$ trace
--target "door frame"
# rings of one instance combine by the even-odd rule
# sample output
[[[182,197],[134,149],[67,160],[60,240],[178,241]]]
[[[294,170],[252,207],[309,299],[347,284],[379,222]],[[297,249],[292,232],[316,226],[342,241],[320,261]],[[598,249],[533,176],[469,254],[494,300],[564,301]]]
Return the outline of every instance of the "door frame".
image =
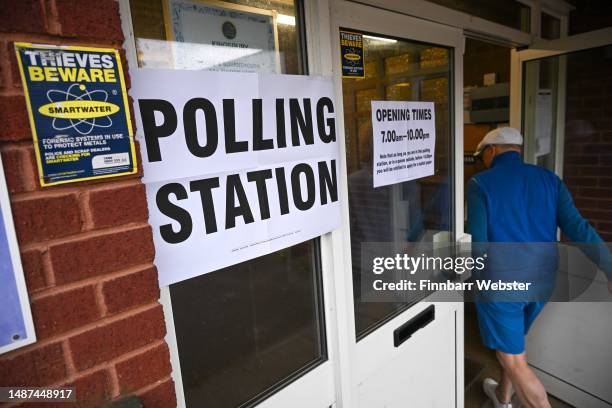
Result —
[[[464,43],[463,30],[384,9],[342,0],[331,0],[330,5],[331,43],[333,52],[327,61],[328,67],[323,71],[333,73],[336,94],[338,134],[341,152],[341,176],[340,180],[342,203],[342,227],[332,233],[334,240],[335,275],[338,328],[338,337],[342,346],[339,351],[341,358],[338,365],[341,375],[338,400],[344,408],[357,406],[358,385],[364,374],[375,367],[377,359],[365,351],[364,343],[356,341],[355,329],[352,268],[348,206],[348,185],[343,111],[342,84],[340,72],[339,37],[338,32],[341,27],[445,46],[453,48],[453,91],[451,103],[453,127],[452,153],[453,157],[452,165],[454,188],[452,201],[454,205],[453,217],[454,227],[457,237],[462,237],[464,215],[463,200],[463,105],[463,57]],[[455,306],[457,317],[455,351],[456,361],[456,376],[455,397],[459,406],[463,406],[463,304],[458,302]],[[422,301],[395,316],[367,336],[367,343],[378,343],[392,338],[392,330],[426,306]]]

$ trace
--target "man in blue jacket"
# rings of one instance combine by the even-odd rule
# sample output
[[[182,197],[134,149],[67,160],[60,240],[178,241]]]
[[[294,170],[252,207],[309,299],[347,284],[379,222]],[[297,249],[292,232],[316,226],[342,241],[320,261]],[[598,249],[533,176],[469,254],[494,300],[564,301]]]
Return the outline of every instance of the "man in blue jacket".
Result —
[[[557,241],[557,226],[572,242],[599,244],[604,248],[603,241],[589,223],[580,215],[564,183],[553,173],[541,167],[525,164],[521,159],[522,136],[515,128],[503,127],[489,132],[478,145],[475,155],[480,157],[489,169],[476,175],[469,181],[467,189],[468,229],[474,243],[500,242],[543,243]],[[485,392],[497,408],[511,408],[510,402],[514,388],[521,402],[528,407],[550,407],[546,392],[542,384],[528,365],[525,353],[525,336],[529,328],[544,307],[546,300],[541,298],[533,300],[476,302],[476,307],[482,340],[487,347],[495,350],[502,369],[502,377],[499,384],[492,379],[486,379],[483,385]]]

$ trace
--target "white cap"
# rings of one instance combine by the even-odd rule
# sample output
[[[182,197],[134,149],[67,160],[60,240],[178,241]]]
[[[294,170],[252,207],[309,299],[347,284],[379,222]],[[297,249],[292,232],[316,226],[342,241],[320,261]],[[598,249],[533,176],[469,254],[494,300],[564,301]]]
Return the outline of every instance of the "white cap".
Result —
[[[486,146],[491,145],[523,145],[523,138],[519,131],[514,128],[508,127],[500,127],[488,132],[478,145],[474,156],[478,156],[483,151]]]

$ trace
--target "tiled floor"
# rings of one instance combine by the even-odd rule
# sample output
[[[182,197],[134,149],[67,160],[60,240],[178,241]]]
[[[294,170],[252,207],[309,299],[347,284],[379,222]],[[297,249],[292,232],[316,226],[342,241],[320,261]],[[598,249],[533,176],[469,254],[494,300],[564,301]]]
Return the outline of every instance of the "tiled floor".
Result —
[[[465,352],[466,358],[473,361],[472,367],[483,366],[478,378],[465,390],[465,408],[489,408],[493,406],[482,390],[482,382],[484,378],[490,377],[499,380],[500,376],[500,369],[493,351],[483,346],[480,341],[478,326],[477,325],[475,311],[472,305],[466,303],[465,322]],[[572,406],[551,396],[549,398],[552,408],[572,408]],[[513,408],[520,406],[518,402],[514,401]],[[472,369],[471,372],[478,372],[478,369]],[[466,378],[466,382],[471,379]]]

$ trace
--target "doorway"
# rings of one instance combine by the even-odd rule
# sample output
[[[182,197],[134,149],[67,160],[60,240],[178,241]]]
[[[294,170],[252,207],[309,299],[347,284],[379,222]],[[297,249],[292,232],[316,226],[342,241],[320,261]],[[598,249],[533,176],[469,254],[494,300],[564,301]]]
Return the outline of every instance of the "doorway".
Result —
[[[510,90],[518,86],[512,82],[510,70],[513,49],[509,46],[487,42],[480,39],[466,38],[466,47],[464,57],[464,184],[476,173],[485,170],[484,164],[472,157],[478,144],[488,131],[501,126],[508,126],[510,122]],[[555,118],[559,87],[557,80],[561,63],[552,59],[530,61],[524,66],[525,76],[523,99],[537,101],[549,101],[547,110],[540,104],[537,119],[535,114],[536,106],[526,102],[524,109],[525,115],[523,129],[517,126],[525,135],[524,160],[557,172],[561,165],[556,148],[558,144],[557,137],[564,134],[555,130],[556,123]],[[488,377],[499,380],[501,373],[494,351],[482,346],[474,303],[465,302],[465,408],[490,407],[490,402],[482,390],[482,381]],[[545,344],[543,338],[551,338],[540,330],[532,330],[530,335],[531,341],[531,350],[535,350],[534,343]],[[553,408],[568,408],[573,406],[552,395],[548,397]],[[541,359],[535,354],[529,360],[531,365]],[[558,359],[558,355],[553,357],[549,355],[549,362]],[[559,320],[567,325],[568,319],[563,318]],[[530,95],[527,90],[533,88]]]

